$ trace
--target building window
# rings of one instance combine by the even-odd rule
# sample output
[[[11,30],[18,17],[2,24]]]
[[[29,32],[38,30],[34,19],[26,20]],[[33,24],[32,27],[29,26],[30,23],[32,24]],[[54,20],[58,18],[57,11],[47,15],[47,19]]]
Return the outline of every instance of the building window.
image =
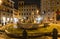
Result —
[[[59,4],[59,2],[56,3]]]
[[[9,17],[9,14],[8,15]]]
[[[12,13],[13,13],[12,9],[11,12]]]
[[[25,9],[24,10],[25,12]]]
[[[50,12],[50,10],[47,11]]]
[[[29,18],[27,17],[26,17],[27,19]]]
[[[50,17],[47,18],[50,19]]]
[[[9,9],[7,9],[7,12],[9,12]]]
[[[5,15],[5,13],[2,14]]]
[[[22,6],[21,8],[23,8]]]
[[[20,13],[19,14],[20,16]]]
[[[35,12],[35,9],[34,10]]]
[[[24,5],[23,2],[22,5]]]
[[[59,14],[60,13],[59,9],[57,9],[56,14]]]
[[[60,21],[60,15],[57,14],[56,16],[56,20],[59,21]]]
[[[31,13],[28,14],[31,15]]]
[[[54,20],[54,17],[53,18]]]
[[[49,22],[50,21],[50,17],[48,17]]]
[[[49,13],[48,15],[50,15]]]
[[[28,10],[31,11],[31,9]]]
[[[54,11],[54,9],[51,10]]]
[[[47,11],[43,11],[43,14],[47,13],[45,12]]]
[[[8,0],[7,0],[8,2],[10,1]]]
[[[33,9],[32,10],[33,12]]]
[[[22,14],[23,16],[23,13]]]
[[[28,9],[27,10],[28,12]]]
[[[24,15],[26,15],[25,12]]]
[[[13,15],[18,15],[16,13]]]
[[[19,5],[21,5],[20,2]]]
[[[22,10],[23,12],[23,9]]]
[[[59,9],[57,9],[56,14],[56,20],[59,21],[60,19],[60,14],[58,13],[60,13]]]
[[[28,13],[27,14],[28,16]]]

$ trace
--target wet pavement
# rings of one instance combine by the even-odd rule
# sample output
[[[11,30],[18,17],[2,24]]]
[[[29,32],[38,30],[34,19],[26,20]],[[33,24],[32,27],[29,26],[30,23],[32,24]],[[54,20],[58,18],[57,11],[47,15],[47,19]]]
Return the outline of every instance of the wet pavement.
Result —
[[[0,39],[22,39],[20,38],[12,38],[8,36],[4,33],[0,34]],[[52,37],[46,36],[42,36],[41,37],[29,38],[26,39],[52,39]],[[60,39],[60,37],[57,38]]]
[[[5,33],[1,33],[3,34],[0,34],[0,39],[22,39],[20,38],[14,38],[8,37]],[[45,36],[41,36],[41,37],[29,38],[26,39],[52,39],[52,37]]]
[[[12,38],[8,37],[5,33],[1,33],[3,34],[0,34],[0,39],[19,39],[17,38]]]

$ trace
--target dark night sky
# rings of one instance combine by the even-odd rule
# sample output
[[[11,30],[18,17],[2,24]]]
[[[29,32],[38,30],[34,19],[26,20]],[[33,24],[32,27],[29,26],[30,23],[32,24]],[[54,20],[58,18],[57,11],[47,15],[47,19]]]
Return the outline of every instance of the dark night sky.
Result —
[[[36,3],[39,7],[40,5],[40,0],[23,0],[27,3]],[[13,0],[15,3],[15,7],[17,10],[18,6],[18,0]]]

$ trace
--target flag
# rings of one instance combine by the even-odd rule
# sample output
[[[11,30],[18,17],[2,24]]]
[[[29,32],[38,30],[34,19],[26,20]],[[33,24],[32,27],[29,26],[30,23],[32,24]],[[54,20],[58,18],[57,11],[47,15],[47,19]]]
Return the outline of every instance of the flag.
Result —
[[[57,16],[56,14],[56,20],[58,20],[59,22],[60,18],[60,11],[58,9],[56,12]]]
[[[58,11],[57,9],[56,14],[58,14],[59,16],[60,12],[59,9]]]

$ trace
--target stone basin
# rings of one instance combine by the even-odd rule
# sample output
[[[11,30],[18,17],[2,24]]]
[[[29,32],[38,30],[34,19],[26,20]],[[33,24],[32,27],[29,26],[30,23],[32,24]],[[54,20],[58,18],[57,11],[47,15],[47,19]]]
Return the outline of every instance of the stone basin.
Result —
[[[26,28],[38,28],[39,26],[39,24],[31,23],[22,23],[17,25],[19,26],[17,27]]]

